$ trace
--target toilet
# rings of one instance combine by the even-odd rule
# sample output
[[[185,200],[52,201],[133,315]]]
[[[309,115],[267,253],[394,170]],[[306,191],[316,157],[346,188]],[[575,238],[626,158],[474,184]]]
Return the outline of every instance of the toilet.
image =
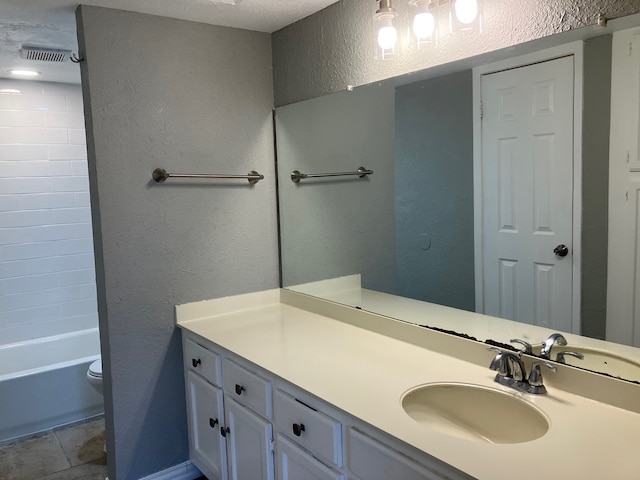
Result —
[[[87,371],[87,379],[90,385],[102,396],[103,394],[102,367],[102,361],[101,357],[91,363]],[[107,452],[106,441],[104,442],[103,448],[105,452]],[[104,480],[108,480],[108,476],[107,478]]]
[[[101,357],[92,363],[91,363],[87,372],[87,377],[88,381],[93,388],[101,395],[103,395],[102,369],[102,362]]]

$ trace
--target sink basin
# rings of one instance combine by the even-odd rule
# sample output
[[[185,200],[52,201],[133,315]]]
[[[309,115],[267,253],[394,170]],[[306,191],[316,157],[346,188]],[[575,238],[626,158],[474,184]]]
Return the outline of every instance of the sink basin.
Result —
[[[619,377],[630,380],[640,380],[640,363],[609,351],[584,346],[572,345],[557,347],[553,348],[551,355],[554,360],[558,351],[566,350],[580,353],[584,356],[583,360],[567,355],[564,360],[566,364],[608,374],[615,377]],[[534,346],[534,353],[539,354],[540,348]]]
[[[414,420],[426,428],[464,439],[495,444],[510,444],[528,442],[542,437],[549,430],[549,423],[546,417],[539,409],[514,395],[499,390],[476,385],[456,383],[434,383],[416,387],[403,394],[401,401],[405,412]]]

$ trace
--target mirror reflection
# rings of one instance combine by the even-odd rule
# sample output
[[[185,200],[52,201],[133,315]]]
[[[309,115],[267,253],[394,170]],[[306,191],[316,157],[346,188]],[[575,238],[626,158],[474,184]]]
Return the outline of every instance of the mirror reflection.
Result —
[[[563,334],[546,355],[553,360],[632,380],[640,380],[640,338],[634,338],[634,318],[636,242],[637,189],[638,107],[640,52],[631,56],[640,28],[615,31],[615,27],[570,44],[560,34],[554,47],[536,50],[528,44],[525,56],[518,49],[492,57],[485,65],[479,59],[450,67],[447,73],[436,76],[425,71],[278,108],[276,112],[283,287],[410,322],[511,345],[540,355],[543,341],[556,331]],[[291,180],[291,171],[307,173],[356,171],[360,167],[372,170],[373,174]]]

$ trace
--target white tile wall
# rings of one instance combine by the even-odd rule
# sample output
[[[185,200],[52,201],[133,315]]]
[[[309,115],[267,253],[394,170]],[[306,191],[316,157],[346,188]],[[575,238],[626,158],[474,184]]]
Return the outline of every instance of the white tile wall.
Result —
[[[0,94],[0,344],[63,333],[97,326],[96,294],[87,170],[86,142],[81,91],[80,86],[0,79],[0,89],[18,89],[20,94]]]

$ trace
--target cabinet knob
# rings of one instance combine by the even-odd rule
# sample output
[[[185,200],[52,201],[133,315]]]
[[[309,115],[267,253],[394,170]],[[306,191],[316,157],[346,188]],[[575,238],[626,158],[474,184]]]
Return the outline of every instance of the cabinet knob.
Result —
[[[305,431],[305,427],[303,423],[298,424],[294,423],[292,427],[293,427],[293,431],[294,435],[299,437],[302,434],[300,433]]]
[[[209,418],[209,424],[211,428],[213,428],[219,423],[218,419]]]
[[[227,427],[220,427],[220,434],[224,437],[225,437],[230,433],[230,429]]]
[[[244,386],[237,384],[235,386],[235,392],[237,395],[241,395],[243,391],[245,391],[246,390]]]
[[[201,364],[201,360],[199,359],[195,360],[197,359],[193,358],[192,361],[193,368],[197,368],[198,365]]]

